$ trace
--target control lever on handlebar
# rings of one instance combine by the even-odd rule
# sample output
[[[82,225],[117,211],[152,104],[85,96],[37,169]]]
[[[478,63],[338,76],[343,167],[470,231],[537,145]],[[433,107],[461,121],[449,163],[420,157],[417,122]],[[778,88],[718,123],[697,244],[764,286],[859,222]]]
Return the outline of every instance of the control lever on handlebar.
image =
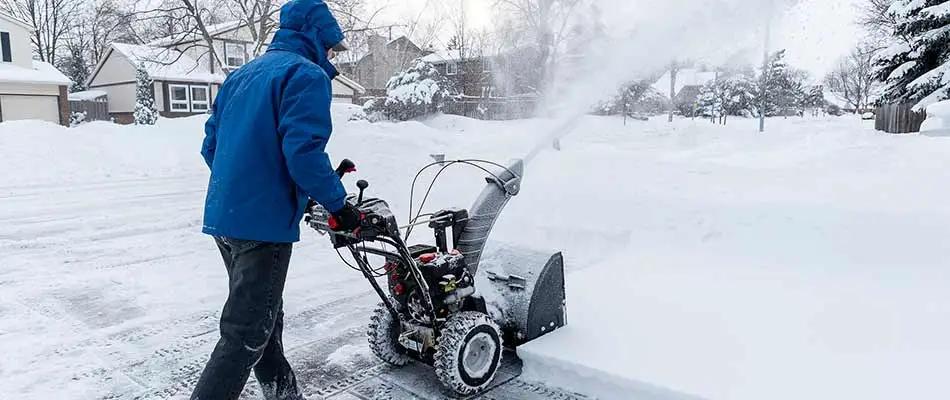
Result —
[[[342,179],[345,174],[351,172],[356,172],[356,166],[354,162],[348,159],[343,159],[335,171],[340,178]]]
[[[336,174],[342,179],[346,173],[352,172],[356,172],[356,166],[354,162],[349,159],[343,159],[335,170]],[[308,200],[307,210],[312,209],[317,203],[311,199]]]
[[[358,205],[362,204],[363,200],[363,194],[365,190],[369,185],[367,181],[363,180],[359,180],[357,183],[357,186],[360,190],[358,199],[357,204]]]

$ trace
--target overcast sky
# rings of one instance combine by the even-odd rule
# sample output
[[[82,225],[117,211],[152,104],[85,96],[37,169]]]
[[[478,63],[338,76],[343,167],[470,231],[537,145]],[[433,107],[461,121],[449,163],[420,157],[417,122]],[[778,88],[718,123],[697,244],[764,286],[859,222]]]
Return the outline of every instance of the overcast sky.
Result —
[[[856,15],[854,7],[859,0],[800,0],[797,6],[776,16],[771,44],[773,49],[779,47],[788,49],[788,61],[798,67],[810,70],[816,77],[821,76],[844,54],[857,42],[860,32],[853,22]],[[436,10],[443,0],[369,0],[373,5],[387,5],[379,20],[388,22],[405,21],[405,17],[422,15],[426,17],[437,14]],[[491,21],[492,12],[490,6],[493,0],[465,0],[470,26],[487,26]],[[750,25],[763,26],[765,21],[750,21]],[[761,45],[754,53],[761,54]]]

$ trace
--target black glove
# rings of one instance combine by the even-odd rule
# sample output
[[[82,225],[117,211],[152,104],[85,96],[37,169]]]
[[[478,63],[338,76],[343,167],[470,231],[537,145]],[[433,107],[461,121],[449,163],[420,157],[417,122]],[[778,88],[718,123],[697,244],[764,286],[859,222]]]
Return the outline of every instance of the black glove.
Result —
[[[331,214],[332,217],[329,222],[330,228],[335,231],[342,232],[352,231],[360,226],[361,218],[360,212],[347,201],[343,208]]]

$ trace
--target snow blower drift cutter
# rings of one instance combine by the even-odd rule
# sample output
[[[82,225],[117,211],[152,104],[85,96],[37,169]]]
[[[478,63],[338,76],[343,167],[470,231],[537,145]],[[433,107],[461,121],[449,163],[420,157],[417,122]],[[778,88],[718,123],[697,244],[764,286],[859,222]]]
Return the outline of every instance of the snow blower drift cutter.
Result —
[[[472,165],[489,173],[487,184],[470,210],[451,208],[424,215],[421,210],[407,225],[400,227],[386,201],[362,196],[369,185],[365,180],[358,181],[359,193],[349,195],[347,200],[361,212],[361,226],[351,232],[337,232],[332,229],[337,224],[324,208],[311,201],[305,219],[308,225],[321,234],[328,234],[335,249],[348,248],[357,264],[354,268],[363,273],[382,301],[372,315],[368,331],[369,345],[376,356],[391,365],[402,366],[414,360],[433,366],[440,383],[462,396],[480,393],[490,386],[500,365],[504,347],[513,348],[566,325],[566,307],[562,255],[507,248],[492,254],[483,254],[488,237],[501,211],[511,198],[519,193],[524,167],[520,159],[507,166],[476,160],[433,162],[418,173],[438,164],[444,169],[454,164]],[[427,225],[434,232],[434,244],[405,244],[413,227]],[[355,170],[355,164],[345,159],[337,170],[339,176]],[[496,174],[475,163],[490,164],[502,170]],[[387,284],[381,285],[376,279],[384,277]],[[482,263],[483,274],[478,275]]]

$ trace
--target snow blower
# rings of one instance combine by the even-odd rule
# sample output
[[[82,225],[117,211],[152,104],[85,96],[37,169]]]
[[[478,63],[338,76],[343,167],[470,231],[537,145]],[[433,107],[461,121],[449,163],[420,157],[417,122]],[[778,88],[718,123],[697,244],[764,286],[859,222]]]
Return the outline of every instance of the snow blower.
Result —
[[[361,212],[361,226],[351,232],[334,232],[335,221],[323,207],[311,201],[307,208],[305,223],[322,235],[328,235],[335,250],[348,249],[357,264],[344,263],[364,274],[382,301],[373,312],[368,330],[369,345],[374,354],[384,362],[396,366],[403,366],[414,360],[434,367],[436,376],[444,386],[460,395],[478,394],[489,387],[501,363],[504,348],[513,348],[566,325],[566,307],[562,255],[510,248],[497,257],[483,255],[488,237],[501,211],[511,198],[519,193],[524,163],[518,159],[505,166],[481,160],[441,161],[424,166],[416,177],[431,166],[442,166],[429,187],[430,192],[441,171],[455,163],[474,166],[488,173],[487,184],[470,209],[448,208],[422,215],[427,193],[417,214],[404,226],[399,226],[387,202],[377,198],[363,198],[369,184],[364,180],[358,181],[359,194],[349,194],[347,200]],[[405,244],[413,228],[424,224],[433,230],[434,244]],[[355,170],[355,164],[345,159],[336,171],[340,177]],[[490,164],[502,170],[496,174],[478,164]],[[476,289],[476,274],[485,266],[482,274]],[[376,279],[384,277],[387,283],[382,286]]]

